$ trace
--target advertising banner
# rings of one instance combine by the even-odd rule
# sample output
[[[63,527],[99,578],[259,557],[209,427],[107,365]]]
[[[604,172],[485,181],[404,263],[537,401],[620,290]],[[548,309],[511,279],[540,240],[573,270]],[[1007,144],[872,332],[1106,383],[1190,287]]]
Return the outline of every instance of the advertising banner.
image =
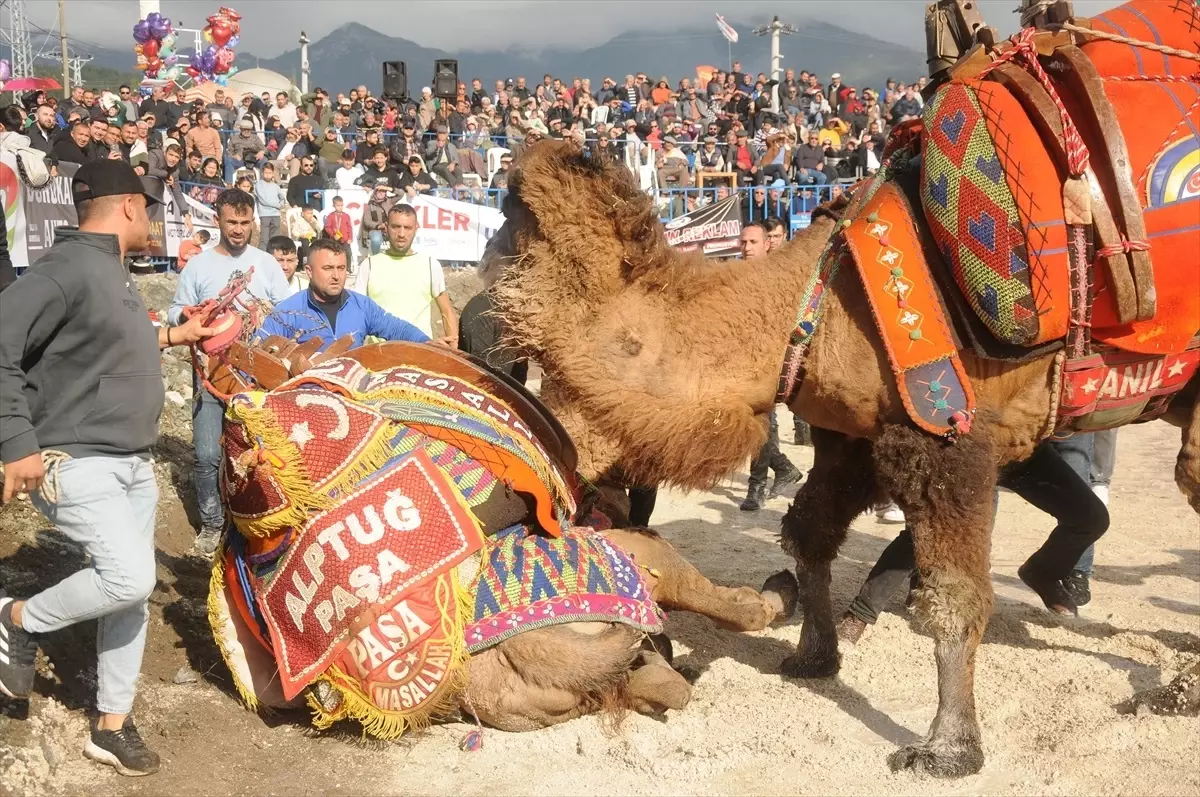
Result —
[[[742,229],[742,220],[739,193],[725,199],[703,207],[671,221],[664,226],[668,245],[681,251],[701,251],[707,257],[726,257],[738,254],[740,247],[740,237]]]

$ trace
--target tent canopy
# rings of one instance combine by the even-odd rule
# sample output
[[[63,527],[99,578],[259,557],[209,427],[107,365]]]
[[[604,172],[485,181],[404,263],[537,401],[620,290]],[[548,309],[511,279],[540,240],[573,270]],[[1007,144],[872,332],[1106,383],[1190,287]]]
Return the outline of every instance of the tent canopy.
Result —
[[[298,94],[298,90],[289,79],[274,71],[262,68],[252,68],[244,70],[239,70],[223,89],[226,95],[239,99],[245,94],[250,93],[257,97],[266,92],[273,96],[282,90],[295,98]],[[202,99],[212,103],[216,90],[223,88],[212,82],[190,86],[185,93],[186,100]]]

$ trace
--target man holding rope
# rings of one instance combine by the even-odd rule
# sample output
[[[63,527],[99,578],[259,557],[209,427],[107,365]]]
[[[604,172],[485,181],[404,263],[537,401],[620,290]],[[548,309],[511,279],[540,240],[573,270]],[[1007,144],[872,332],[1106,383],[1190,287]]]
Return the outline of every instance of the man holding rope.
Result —
[[[59,227],[51,250],[0,296],[0,460],[4,462],[3,502],[23,493],[67,536],[84,547],[91,565],[25,601],[0,596],[0,692],[15,698],[27,698],[34,685],[37,636],[86,620],[98,619],[98,713],[84,750],[85,756],[110,765],[123,775],[144,775],[158,771],[159,757],[144,745],[129,715],[142,662],[148,621],[147,600],[156,583],[153,535],[158,491],[150,458],[164,397],[159,351],[165,347],[194,342],[211,335],[198,318],[180,327],[155,330],[124,262],[125,253],[149,247],[148,205],[161,201],[162,183],[138,177],[128,163],[105,159],[82,165],[71,182],[79,228]]]

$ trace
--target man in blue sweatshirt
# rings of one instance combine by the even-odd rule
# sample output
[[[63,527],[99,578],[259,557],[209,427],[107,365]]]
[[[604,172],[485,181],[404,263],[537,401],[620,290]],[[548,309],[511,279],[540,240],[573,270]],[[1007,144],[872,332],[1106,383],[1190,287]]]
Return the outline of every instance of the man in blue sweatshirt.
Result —
[[[292,296],[276,305],[273,312],[260,328],[260,338],[275,335],[301,342],[320,336],[325,342],[322,349],[347,334],[353,337],[355,347],[362,345],[368,335],[392,341],[426,342],[430,340],[422,331],[410,323],[390,314],[367,296],[345,289],[348,273],[348,252],[344,245],[331,239],[317,239],[310,246],[308,269],[310,280],[308,289]]]

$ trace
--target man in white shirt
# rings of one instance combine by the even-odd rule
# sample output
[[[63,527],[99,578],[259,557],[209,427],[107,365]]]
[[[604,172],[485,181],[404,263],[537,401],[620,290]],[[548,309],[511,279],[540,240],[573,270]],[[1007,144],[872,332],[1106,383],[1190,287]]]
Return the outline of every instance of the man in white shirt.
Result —
[[[268,117],[276,117],[280,119],[281,124],[285,129],[290,128],[296,124],[297,120],[297,115],[296,108],[289,100],[287,92],[279,92],[276,96],[276,105],[268,110]]]
[[[355,162],[355,154],[347,148],[341,154],[339,167],[336,171],[334,177],[338,189],[347,190],[358,187],[358,181],[364,173],[364,166]]]
[[[409,204],[398,204],[389,211],[386,231],[389,245],[380,253],[372,255],[357,266],[352,290],[365,294],[391,314],[410,322],[431,338],[435,338],[433,333],[432,310],[437,307],[443,323],[442,336],[435,341],[455,348],[458,340],[458,319],[451,305],[441,264],[429,255],[412,251],[412,245],[419,227],[415,210]]]
[[[235,272],[253,272],[247,290],[256,298],[276,305],[292,294],[282,269],[272,256],[249,245],[255,210],[254,198],[239,189],[227,189],[218,195],[213,205],[220,230],[220,241],[217,246],[192,257],[181,274],[169,312],[169,322],[174,325],[181,323],[183,309],[217,297]],[[194,480],[201,525],[192,551],[205,557],[211,557],[219,547],[225,524],[225,515],[218,488],[221,451],[220,441],[225,408],[223,403],[207,391],[197,378],[194,386],[193,435],[195,458]]]
[[[287,236],[277,235],[267,241],[265,247],[268,253],[272,255],[278,263],[288,281],[290,296],[307,289],[310,280],[304,273],[298,271],[298,252],[294,241]]]

